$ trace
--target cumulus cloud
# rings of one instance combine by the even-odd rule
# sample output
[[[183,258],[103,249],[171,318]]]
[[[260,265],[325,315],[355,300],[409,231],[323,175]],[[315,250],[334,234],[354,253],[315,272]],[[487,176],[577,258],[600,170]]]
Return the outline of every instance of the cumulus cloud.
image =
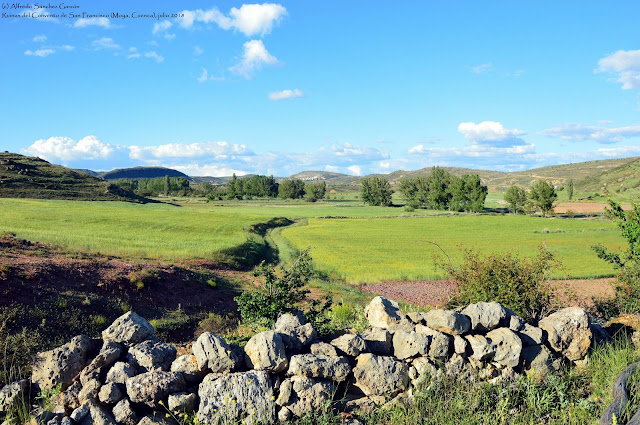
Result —
[[[612,128],[599,126],[589,126],[581,124],[568,123],[554,128],[543,130],[540,134],[544,136],[564,139],[562,140],[579,141],[591,140],[604,144],[621,142],[624,138],[640,137],[640,125],[617,127]]]
[[[244,49],[243,55],[239,63],[229,68],[230,71],[246,78],[246,79],[250,79],[257,70],[261,69],[263,65],[273,65],[279,63],[277,59],[268,52],[261,40],[252,40],[245,43],[243,47]]]
[[[114,151],[114,147],[107,143],[102,143],[96,136],[90,135],[77,141],[67,137],[51,137],[47,139],[41,139],[36,141],[22,152],[30,155],[37,156],[52,161],[59,160],[63,161],[84,160],[91,160],[108,158]]]
[[[170,40],[176,37],[176,35],[167,31],[174,25],[170,20],[164,20],[159,22],[154,23],[152,30],[152,34],[157,35],[162,35],[166,39]]]
[[[204,164],[193,163],[189,164],[181,164],[173,165],[170,167],[191,176],[204,176],[219,177],[230,176],[235,173],[238,176],[243,176],[251,173],[248,171],[229,167],[224,164]]]
[[[355,165],[347,167],[347,169],[352,175],[357,176],[361,176],[362,174],[362,167],[357,165]]]
[[[340,169],[340,167],[331,165],[326,165],[324,168],[325,171],[330,172],[338,173]]]
[[[141,57],[141,55],[138,51],[136,47],[130,47],[129,50],[129,52],[127,56],[127,59],[133,59]]]
[[[228,16],[219,11],[216,7],[205,11],[201,9],[193,10],[184,10],[182,13],[185,17],[180,19],[180,25],[185,28],[191,28],[194,24],[199,22],[207,24],[214,23],[224,30],[228,30],[233,29],[241,32],[247,36],[252,36],[258,34],[262,36],[271,32],[274,25],[278,24],[282,18],[287,14],[286,8],[278,4],[266,3],[262,4],[244,4],[239,8],[232,8]]]
[[[92,44],[95,50],[100,50],[104,49],[111,50],[117,50],[121,48],[117,43],[115,43],[113,39],[109,37],[104,37],[93,41]]]
[[[45,57],[55,53],[55,50],[48,48],[44,49],[38,49],[34,51],[30,50],[27,50],[23,53],[28,56],[32,56]]]
[[[494,70],[494,66],[490,61],[489,63],[481,64],[470,68],[472,73],[477,74],[484,74],[492,72]]]
[[[75,21],[73,27],[78,28],[83,28],[91,26],[97,26],[105,28],[111,28],[111,24],[109,19],[105,17],[97,17],[95,18],[80,18]]]
[[[287,89],[281,91],[273,92],[269,94],[269,99],[276,101],[295,98],[304,97],[304,93],[298,89],[292,89],[294,90]]]
[[[46,42],[47,40],[47,36],[45,35],[37,35],[39,36],[34,36],[32,40],[34,42]]]
[[[250,155],[251,153],[245,145],[237,144],[231,144],[225,141],[216,141],[214,142],[204,142],[187,144],[177,143],[143,147],[135,146],[130,146],[130,157],[134,159],[147,160],[174,158],[207,158],[226,159],[230,156],[239,155]]]
[[[626,90],[633,89],[640,89],[640,50],[620,50],[599,60],[598,66],[595,70],[596,73],[606,73],[615,75],[615,81],[622,83],[622,89]]]
[[[464,122],[459,124],[458,131],[469,141],[474,144],[497,146],[503,147],[517,145],[521,145],[527,143],[517,137],[526,133],[517,129],[507,129],[500,122],[485,121],[477,124],[472,122]]]
[[[154,51],[144,52],[144,57],[152,59],[159,63],[163,62],[164,61],[164,57],[158,54]]]

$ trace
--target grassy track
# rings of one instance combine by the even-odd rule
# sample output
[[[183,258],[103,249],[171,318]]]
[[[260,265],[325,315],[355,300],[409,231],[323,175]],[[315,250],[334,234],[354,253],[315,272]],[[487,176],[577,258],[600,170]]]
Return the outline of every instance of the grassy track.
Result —
[[[163,204],[150,204],[144,205],[121,202],[88,202],[21,199],[0,199],[0,232],[13,232],[20,238],[52,244],[72,250],[122,256],[131,256],[162,259],[207,258],[213,253],[242,244],[248,239],[242,228],[263,221],[262,217],[207,208],[179,207]]]
[[[309,219],[308,225],[282,229],[282,235],[298,248],[311,247],[311,255],[319,268],[343,278],[352,283],[391,281],[411,281],[443,277],[443,273],[434,264],[434,254],[441,261],[447,260],[439,249],[426,241],[437,243],[451,258],[454,263],[460,261],[463,248],[479,249],[486,253],[511,251],[523,256],[535,256],[542,242],[563,262],[563,268],[554,273],[554,278],[588,278],[614,275],[614,270],[596,257],[590,247],[599,243],[611,248],[623,246],[624,242],[616,226],[609,221],[597,220],[546,219],[526,216],[455,216],[448,217],[367,219]]]

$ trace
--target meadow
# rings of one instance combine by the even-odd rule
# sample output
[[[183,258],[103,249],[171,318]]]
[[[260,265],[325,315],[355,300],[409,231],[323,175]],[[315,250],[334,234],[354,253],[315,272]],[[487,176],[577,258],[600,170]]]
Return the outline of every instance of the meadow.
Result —
[[[524,257],[534,257],[543,243],[562,263],[562,267],[553,272],[552,278],[591,278],[612,276],[616,273],[611,266],[597,258],[590,246],[600,243],[609,248],[623,247],[624,243],[616,226],[608,220],[565,219],[501,215],[486,216],[451,216],[418,218],[344,219],[308,219],[308,225],[282,229],[282,235],[297,249],[310,248],[316,267],[350,283],[370,283],[386,281],[409,281],[439,279],[445,276],[443,271],[435,263],[448,261],[441,248],[455,265],[460,261],[465,249],[473,249],[485,252],[512,252]]]

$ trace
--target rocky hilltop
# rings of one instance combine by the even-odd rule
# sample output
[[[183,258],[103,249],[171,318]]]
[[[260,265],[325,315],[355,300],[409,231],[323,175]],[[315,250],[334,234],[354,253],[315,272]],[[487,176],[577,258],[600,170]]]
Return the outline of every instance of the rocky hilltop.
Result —
[[[382,297],[375,297],[364,311],[371,327],[361,334],[347,331],[322,339],[300,313],[281,315],[273,329],[253,335],[244,348],[231,345],[218,335],[203,333],[192,345],[190,351],[179,356],[175,347],[157,340],[152,326],[135,312],[127,312],[102,332],[102,340],[79,335],[63,346],[37,355],[31,379],[8,384],[0,394],[0,415],[10,413],[16,402],[40,391],[60,389],[52,410],[37,412],[38,418],[49,425],[116,425],[149,425],[172,421],[185,415],[195,415],[199,424],[238,423],[271,423],[290,420],[321,409],[333,401],[334,408],[348,413],[348,423],[358,424],[357,414],[400,403],[410,405],[415,392],[448,375],[461,380],[495,382],[514,379],[517,374],[527,372],[541,378],[559,369],[563,363],[586,364],[591,346],[608,341],[607,331],[591,322],[587,312],[576,307],[562,309],[541,320],[537,327],[527,323],[510,310],[495,302],[472,304],[459,311],[433,310],[426,313],[401,313],[397,303]]]

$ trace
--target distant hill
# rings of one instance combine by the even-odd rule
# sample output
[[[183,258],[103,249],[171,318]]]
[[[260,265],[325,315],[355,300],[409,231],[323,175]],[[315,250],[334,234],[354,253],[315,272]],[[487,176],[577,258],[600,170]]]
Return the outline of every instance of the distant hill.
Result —
[[[149,202],[151,201],[127,192],[112,184],[82,172],[78,172],[62,166],[52,164],[39,158],[5,152],[0,154],[0,198],[27,198],[83,200]]]
[[[183,177],[189,179],[191,178],[183,173],[169,168],[161,167],[144,167],[137,167],[111,170],[107,172],[100,173],[97,175],[105,180],[130,179],[159,178],[167,176],[172,177]]]
[[[594,172],[575,182],[574,184],[575,190],[585,197],[597,197],[599,194],[607,197],[612,197],[620,201],[633,202],[638,202],[640,199],[640,157],[636,157],[627,162],[623,161],[618,165],[612,168],[600,169],[595,167]]]
[[[90,175],[94,177],[98,177],[100,176],[100,172],[92,171],[94,170],[84,169],[71,169],[74,171],[84,173]]]

